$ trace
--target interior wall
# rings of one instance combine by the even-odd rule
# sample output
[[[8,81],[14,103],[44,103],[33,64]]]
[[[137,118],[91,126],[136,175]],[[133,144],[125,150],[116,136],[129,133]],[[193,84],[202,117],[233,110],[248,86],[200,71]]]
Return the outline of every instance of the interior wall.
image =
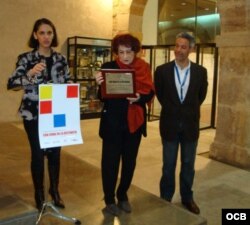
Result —
[[[5,90],[8,77],[10,76],[14,69],[18,54],[31,50],[27,46],[27,42],[31,33],[35,20],[45,17],[51,20],[55,25],[57,29],[59,40],[59,46],[55,49],[66,55],[67,51],[66,41],[68,36],[80,36],[108,38],[108,39],[112,38],[113,0],[69,0],[34,0],[30,1],[24,0],[1,0],[0,23],[1,36],[0,49],[1,52],[0,57],[1,79],[0,86],[0,98],[1,106],[0,121],[15,121],[20,119],[17,112],[21,99],[22,91],[17,92]]]
[[[157,45],[157,33],[158,15],[158,1],[154,0],[148,0],[144,10],[143,16],[142,27],[142,31],[143,35],[142,44],[145,45]]]

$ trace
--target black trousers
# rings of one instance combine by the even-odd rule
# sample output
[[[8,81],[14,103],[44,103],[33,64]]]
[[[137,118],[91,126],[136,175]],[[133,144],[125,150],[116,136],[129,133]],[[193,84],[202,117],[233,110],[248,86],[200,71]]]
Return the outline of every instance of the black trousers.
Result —
[[[104,195],[104,200],[106,204],[111,204],[115,203],[115,193],[119,202],[128,200],[127,192],[131,184],[136,164],[136,160],[141,139],[142,134],[140,130],[132,134],[128,130],[124,130],[111,139],[103,139],[102,146],[102,160],[101,164],[102,170],[102,179]],[[118,176],[120,161],[122,162],[121,173],[121,178],[116,192],[116,187]]]
[[[43,181],[44,165],[44,157],[47,156],[48,160],[48,167],[51,168],[60,168],[60,155],[61,147],[49,148],[44,151],[45,150],[40,148],[40,147],[38,131],[38,121],[36,120],[26,121],[28,120],[23,120],[24,127],[27,134],[31,150],[31,171],[34,179],[34,174],[36,178],[36,179],[40,179],[40,182],[35,182],[38,183],[42,183]]]

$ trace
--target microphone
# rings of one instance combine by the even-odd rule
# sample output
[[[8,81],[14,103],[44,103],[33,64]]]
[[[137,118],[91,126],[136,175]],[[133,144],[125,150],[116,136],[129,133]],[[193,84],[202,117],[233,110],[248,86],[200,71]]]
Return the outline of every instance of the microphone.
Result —
[[[48,72],[47,67],[46,60],[44,56],[41,57],[41,62],[45,64],[45,67],[41,74],[43,77],[45,85],[48,81]]]

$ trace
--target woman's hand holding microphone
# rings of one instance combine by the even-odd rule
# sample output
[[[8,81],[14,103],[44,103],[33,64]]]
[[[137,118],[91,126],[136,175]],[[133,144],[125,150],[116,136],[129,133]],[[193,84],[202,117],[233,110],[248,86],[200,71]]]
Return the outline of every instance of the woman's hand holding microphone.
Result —
[[[42,71],[46,68],[46,64],[43,62],[39,62],[41,63],[37,63],[33,68],[28,71],[27,76],[32,79],[33,78],[38,74],[42,73]]]

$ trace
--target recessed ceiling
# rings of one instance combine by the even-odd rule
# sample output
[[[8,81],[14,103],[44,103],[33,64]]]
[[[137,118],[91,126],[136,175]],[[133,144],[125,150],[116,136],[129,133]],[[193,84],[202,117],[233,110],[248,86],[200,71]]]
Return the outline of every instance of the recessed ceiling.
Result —
[[[159,22],[164,21],[174,21],[179,19],[186,18],[194,17],[195,15],[199,16],[203,15],[207,15],[217,13],[217,7],[216,9],[217,1],[218,0],[159,0]],[[198,5],[196,9],[196,1]]]

